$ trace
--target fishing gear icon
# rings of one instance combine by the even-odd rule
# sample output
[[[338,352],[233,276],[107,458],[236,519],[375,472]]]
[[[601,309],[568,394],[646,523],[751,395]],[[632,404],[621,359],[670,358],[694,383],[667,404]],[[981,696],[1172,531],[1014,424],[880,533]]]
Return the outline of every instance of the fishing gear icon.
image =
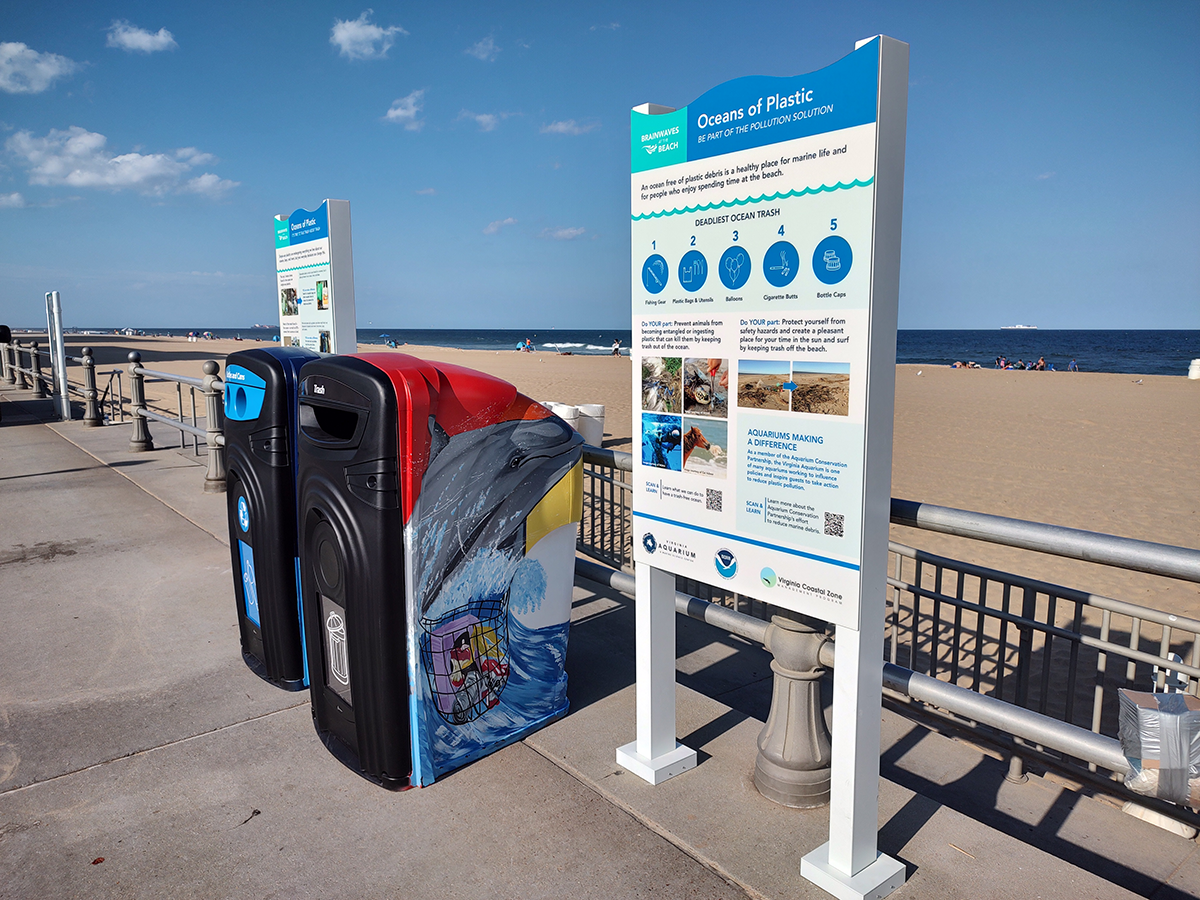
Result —
[[[785,250],[780,250],[780,255],[781,263],[782,264],[770,267],[770,271],[779,272],[782,278],[787,278],[789,275],[791,270],[789,261]]]
[[[654,280],[655,284],[661,289],[665,286],[666,267],[663,260],[660,258],[649,261],[644,268],[644,273]],[[659,271],[655,272],[656,267]]]

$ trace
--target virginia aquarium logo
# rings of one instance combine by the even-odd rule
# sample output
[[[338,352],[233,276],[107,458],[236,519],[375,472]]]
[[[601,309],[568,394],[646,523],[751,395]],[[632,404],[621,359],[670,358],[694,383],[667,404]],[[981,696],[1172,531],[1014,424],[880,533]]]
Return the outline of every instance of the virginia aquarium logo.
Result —
[[[769,567],[765,567],[761,570],[760,575],[761,583],[768,588],[774,588],[776,585],[778,580],[775,571]]]
[[[643,535],[642,542],[643,546],[648,553],[652,554],[656,551],[658,546],[657,541],[652,533],[648,532]]]
[[[716,552],[714,561],[718,574],[727,579],[733,578],[737,571],[737,559],[733,552],[727,549],[723,548]]]

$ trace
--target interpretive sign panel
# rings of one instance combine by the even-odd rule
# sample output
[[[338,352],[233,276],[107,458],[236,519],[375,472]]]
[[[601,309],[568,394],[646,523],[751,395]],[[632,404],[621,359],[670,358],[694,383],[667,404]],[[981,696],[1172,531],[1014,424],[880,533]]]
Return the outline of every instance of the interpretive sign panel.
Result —
[[[298,209],[289,216],[275,216],[277,282],[280,310],[280,337],[283,346],[303,347],[320,353],[354,353],[357,348],[349,201],[344,200],[326,200],[315,210]]]
[[[635,562],[676,572],[851,628],[858,628],[869,431],[877,415],[889,471],[899,244],[899,205],[881,232],[876,181],[880,161],[880,39],[876,38],[827,68],[800,77],[742,77],[714,88],[683,109],[642,106],[631,112],[631,177],[635,441]],[[875,260],[880,251],[888,257],[889,277],[880,284]],[[902,180],[903,130],[898,162]]]

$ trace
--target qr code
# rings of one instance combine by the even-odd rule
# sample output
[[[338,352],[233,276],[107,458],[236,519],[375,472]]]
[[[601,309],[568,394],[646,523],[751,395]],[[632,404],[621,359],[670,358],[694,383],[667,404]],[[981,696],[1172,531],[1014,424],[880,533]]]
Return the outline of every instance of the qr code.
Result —
[[[840,514],[825,512],[825,522],[824,533],[829,536],[840,537],[844,537],[844,514]]]
[[[718,512],[722,512],[723,495],[723,491],[712,489],[706,489],[706,509]]]

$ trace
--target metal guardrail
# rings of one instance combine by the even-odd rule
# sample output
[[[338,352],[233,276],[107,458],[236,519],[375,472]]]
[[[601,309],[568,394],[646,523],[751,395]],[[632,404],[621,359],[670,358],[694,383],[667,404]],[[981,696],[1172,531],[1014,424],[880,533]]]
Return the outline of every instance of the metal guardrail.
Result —
[[[1200,621],[1133,603],[937,555],[892,541],[893,575],[886,580],[890,590],[884,685],[900,712],[930,716],[1010,752],[1010,780],[1024,780],[1024,759],[1033,759],[1196,826],[1200,818],[1175,806],[1126,791],[1118,783],[1129,770],[1117,739],[1117,687],[1145,690],[1183,690],[1200,697]],[[1192,582],[1200,581],[1200,551],[901,500],[892,499],[892,523]],[[753,640],[768,626],[763,620],[677,593],[677,610]],[[595,469],[632,470],[632,455],[585,448],[585,464]],[[615,543],[602,524],[580,532],[580,550],[596,558]],[[629,497],[619,506],[609,507],[610,515],[625,519],[607,526],[609,532],[628,533]],[[632,590],[633,575],[619,571],[600,580],[620,590]],[[630,566],[631,556],[613,554],[612,565]],[[832,665],[832,647],[821,662]]]
[[[191,434],[195,439],[204,438],[208,449],[208,463],[204,485],[205,492],[216,493],[226,491],[226,475],[224,454],[223,413],[222,396],[225,384],[218,376],[219,366],[213,359],[203,363],[204,378],[195,378],[145,368],[141,364],[141,354],[135,350],[128,354],[133,425],[129,448],[131,452],[143,452],[155,448],[148,426],[150,419],[181,431],[180,446],[184,447],[183,434]],[[147,376],[176,384],[179,401],[179,417],[175,418],[150,409],[146,401],[145,386]],[[205,397],[205,428],[198,427],[193,393],[198,387]],[[193,390],[192,423],[185,422],[182,398],[182,385],[187,385]],[[198,442],[193,445],[198,452]]]

